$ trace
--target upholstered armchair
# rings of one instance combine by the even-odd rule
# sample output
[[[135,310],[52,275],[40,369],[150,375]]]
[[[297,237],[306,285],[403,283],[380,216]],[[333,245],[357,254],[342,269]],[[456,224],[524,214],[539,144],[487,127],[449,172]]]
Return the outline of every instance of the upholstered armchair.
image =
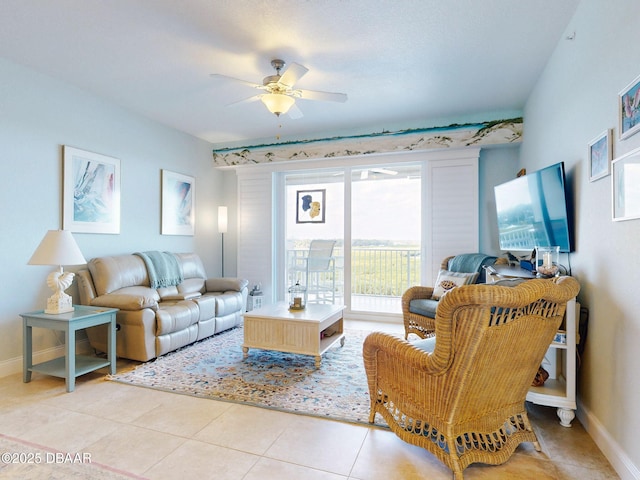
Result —
[[[453,471],[455,480],[463,480],[463,470],[472,463],[501,464],[507,461],[520,443],[533,442],[535,449],[540,451],[540,446],[529,421],[525,407],[525,399],[533,378],[564,316],[567,301],[575,297],[579,290],[579,283],[573,277],[560,277],[552,279],[533,279],[512,287],[493,285],[468,285],[455,288],[441,299],[435,321],[435,337],[411,342],[385,333],[373,332],[364,341],[363,354],[371,403],[369,422],[373,423],[376,414],[380,414],[394,433],[406,442],[425,448]]]
[[[484,267],[493,265],[509,263],[506,259],[480,253],[462,254],[445,258],[442,262],[438,276],[434,287],[420,286],[414,286],[405,291],[402,297],[402,307],[406,340],[411,332],[424,339],[434,335],[436,311],[440,296],[448,290],[442,286],[456,286],[451,281],[461,284],[478,283],[485,283],[485,272]]]

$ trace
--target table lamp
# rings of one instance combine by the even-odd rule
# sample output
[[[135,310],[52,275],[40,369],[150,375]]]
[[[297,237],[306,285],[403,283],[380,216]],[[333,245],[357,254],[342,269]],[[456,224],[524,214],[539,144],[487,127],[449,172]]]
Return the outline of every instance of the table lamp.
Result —
[[[47,279],[47,285],[55,292],[47,301],[47,308],[43,311],[48,314],[59,314],[73,311],[72,297],[64,292],[73,283],[74,273],[70,272],[63,272],[63,265],[81,265],[87,263],[71,233],[64,230],[49,230],[44,237],[29,261],[28,265],[55,265],[60,268],[52,272]]]

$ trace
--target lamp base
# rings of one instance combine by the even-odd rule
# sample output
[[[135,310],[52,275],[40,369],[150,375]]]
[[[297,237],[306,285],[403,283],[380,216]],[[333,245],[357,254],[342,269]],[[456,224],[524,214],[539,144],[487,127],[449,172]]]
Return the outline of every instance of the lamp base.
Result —
[[[47,307],[44,311],[44,313],[49,314],[58,314],[72,312],[75,310],[72,304],[72,297],[69,295],[61,291],[56,293],[47,299]]]

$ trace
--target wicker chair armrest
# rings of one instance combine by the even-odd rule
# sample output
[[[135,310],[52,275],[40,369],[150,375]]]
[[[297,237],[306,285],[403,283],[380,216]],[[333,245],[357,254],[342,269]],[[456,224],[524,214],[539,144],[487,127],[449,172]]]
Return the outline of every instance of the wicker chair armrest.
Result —
[[[448,270],[449,268],[449,261],[456,257],[454,256],[449,256],[445,258],[444,258],[442,262],[441,261],[440,269],[443,270]]]
[[[402,307],[403,312],[408,313],[409,309],[409,305],[412,300],[417,299],[430,299],[432,296],[434,288],[433,287],[419,286],[413,286],[408,289],[403,293],[401,301]]]
[[[436,361],[433,354],[424,351],[414,346],[409,342],[405,340],[389,334],[381,332],[373,332],[366,337],[363,347],[363,357],[365,365],[369,364],[373,371],[378,370],[375,366],[380,353],[386,354],[385,358],[400,359],[399,363],[406,368],[422,372],[429,375],[437,375],[442,373],[449,366]]]

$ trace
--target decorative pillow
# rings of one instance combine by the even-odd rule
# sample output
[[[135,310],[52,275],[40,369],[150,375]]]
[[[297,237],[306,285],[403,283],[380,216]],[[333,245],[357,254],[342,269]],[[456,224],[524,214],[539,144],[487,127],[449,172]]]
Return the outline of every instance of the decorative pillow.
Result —
[[[467,284],[473,284],[476,280],[478,276],[478,273],[471,273],[453,272],[445,270],[440,270],[435,284],[433,293],[431,298],[438,301],[445,293],[456,287]]]

